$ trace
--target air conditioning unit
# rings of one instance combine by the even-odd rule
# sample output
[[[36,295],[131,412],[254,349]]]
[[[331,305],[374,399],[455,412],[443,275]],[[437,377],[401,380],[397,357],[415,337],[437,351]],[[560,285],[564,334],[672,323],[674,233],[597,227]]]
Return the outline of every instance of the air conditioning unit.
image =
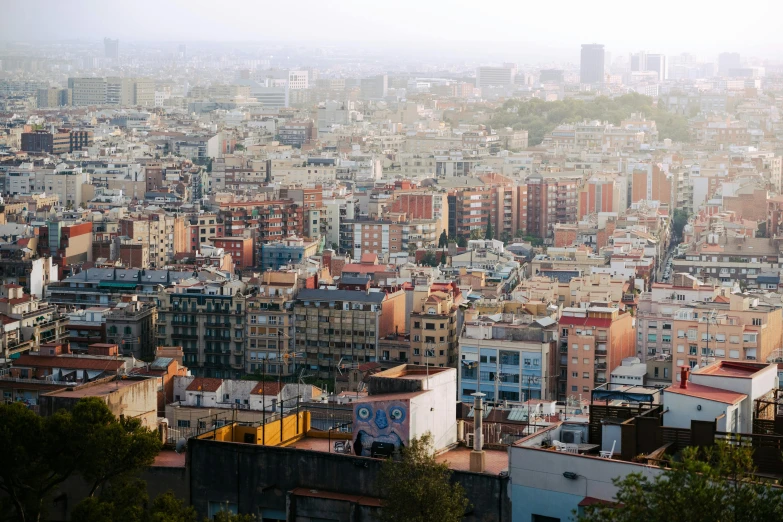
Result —
[[[473,447],[474,443],[474,441],[475,433],[471,431],[471,432],[466,433],[466,445],[471,448]]]
[[[561,430],[561,440],[563,443],[576,444],[582,444],[582,432],[578,430]]]

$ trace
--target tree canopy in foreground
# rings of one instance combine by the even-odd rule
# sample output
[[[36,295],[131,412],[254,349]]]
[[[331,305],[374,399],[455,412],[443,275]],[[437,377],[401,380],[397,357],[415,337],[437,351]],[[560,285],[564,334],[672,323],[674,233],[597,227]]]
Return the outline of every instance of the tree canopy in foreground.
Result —
[[[720,444],[706,449],[686,448],[679,462],[673,462],[670,468],[652,480],[639,472],[613,480],[619,488],[614,505],[595,505],[586,507],[584,515],[579,517],[579,522],[673,522],[746,522],[783,520],[783,489],[760,482],[753,474],[754,469],[751,449]]]

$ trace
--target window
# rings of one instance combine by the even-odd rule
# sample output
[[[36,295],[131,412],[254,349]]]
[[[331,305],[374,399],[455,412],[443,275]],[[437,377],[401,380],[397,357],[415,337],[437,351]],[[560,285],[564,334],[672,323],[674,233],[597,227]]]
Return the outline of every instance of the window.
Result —
[[[757,339],[757,333],[746,333],[744,334],[743,335],[743,342],[748,343],[756,343]]]
[[[721,343],[725,342],[726,339],[725,334],[716,334],[715,339],[717,342],[721,342]]]
[[[416,328],[421,328],[420,323],[421,322],[415,321],[413,327]]]
[[[585,344],[584,346],[583,344],[583,347],[585,351],[589,351],[590,350],[590,346],[589,344]]]
[[[576,365],[577,363],[578,365],[578,359],[577,357],[573,357],[572,360],[572,364]]]
[[[578,372],[572,372],[572,378],[578,378]]]
[[[757,326],[761,326],[762,324],[762,319],[760,318],[753,318],[752,321],[752,325]]]
[[[698,354],[697,347],[696,345],[690,345],[689,348],[689,355],[694,356],[695,356]]]
[[[588,372],[583,372],[583,378],[585,379],[589,379],[590,377],[590,373]]]
[[[678,330],[677,337],[680,338],[684,338],[685,336],[685,331],[683,330]]]
[[[583,364],[588,365],[590,364],[590,359],[586,358],[583,359]]]
[[[731,335],[729,339],[730,344],[739,344],[739,336],[737,336]]]
[[[573,344],[572,346],[573,350],[577,350],[579,349],[579,345],[577,344]]]
[[[657,334],[648,334],[648,342],[657,342]]]
[[[665,379],[668,379],[669,377],[669,369],[668,367],[664,367],[663,370],[663,375]]]
[[[177,421],[177,427],[184,428],[190,428],[190,420],[181,420],[181,419]]]
[[[420,349],[418,348],[414,348],[414,355],[420,355]]]

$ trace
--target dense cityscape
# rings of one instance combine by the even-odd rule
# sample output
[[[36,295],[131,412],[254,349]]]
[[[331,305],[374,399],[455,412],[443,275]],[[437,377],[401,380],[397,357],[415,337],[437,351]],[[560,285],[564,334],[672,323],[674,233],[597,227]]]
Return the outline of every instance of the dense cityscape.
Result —
[[[543,52],[442,44],[421,48],[300,41],[224,41],[223,36],[132,38],[96,26],[77,38],[26,37],[5,18],[0,35],[0,413],[0,521],[416,521],[781,520],[783,512],[783,60],[724,42],[712,52],[650,48],[597,41]]]

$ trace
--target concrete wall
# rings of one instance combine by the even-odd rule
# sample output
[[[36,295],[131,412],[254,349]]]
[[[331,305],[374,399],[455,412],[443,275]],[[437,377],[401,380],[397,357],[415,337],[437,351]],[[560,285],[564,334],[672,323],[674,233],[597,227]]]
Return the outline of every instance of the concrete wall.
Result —
[[[193,505],[201,515],[207,514],[210,501],[237,504],[239,512],[260,514],[266,511],[286,512],[287,507],[287,493],[298,487],[342,494],[377,498],[381,496],[378,480],[382,460],[301,450],[291,448],[234,444],[194,439],[188,443],[188,457],[191,467],[191,482],[190,493]],[[509,477],[455,471],[451,479],[462,484],[473,508],[464,519],[468,521],[511,521],[511,507],[508,495]],[[327,499],[319,503],[313,497],[301,503],[302,514],[316,510],[321,518],[342,520],[344,505],[335,504]],[[372,520],[372,518],[357,518],[353,520]]]
[[[749,403],[748,399],[743,400],[740,404],[733,405],[701,398],[672,393],[664,393],[663,400],[664,408],[669,410],[664,416],[664,426],[671,427],[690,429],[692,420],[713,421],[719,417],[717,427],[718,431],[727,431],[728,423],[734,410],[741,407],[741,403]],[[744,412],[740,411],[738,421],[741,432],[749,433],[753,430],[742,430],[743,423],[752,425],[752,418],[745,418]]]
[[[618,489],[612,483],[613,478],[635,472],[641,473],[649,477],[655,477],[662,470],[642,465],[567,453],[522,447],[511,447],[509,469],[511,480],[512,520],[531,521],[534,514],[557,518],[563,521],[574,520],[579,501],[588,496],[606,500],[613,500]],[[563,476],[564,471],[577,474],[576,479],[570,479]]]

